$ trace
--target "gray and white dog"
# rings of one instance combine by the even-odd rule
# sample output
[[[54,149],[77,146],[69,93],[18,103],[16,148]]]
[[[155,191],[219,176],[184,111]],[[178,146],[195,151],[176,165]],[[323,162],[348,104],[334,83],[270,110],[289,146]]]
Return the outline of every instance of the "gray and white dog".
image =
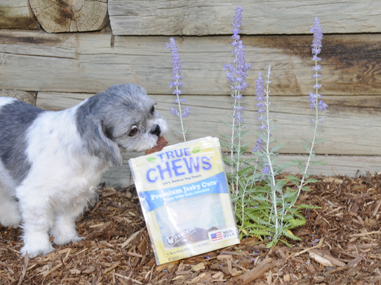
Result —
[[[22,255],[28,253],[30,257],[51,252],[53,248],[49,240],[49,232],[54,238],[54,243],[60,245],[80,240],[75,228],[75,220],[82,212],[89,202],[96,194],[96,188],[103,173],[111,166],[118,166],[123,163],[119,148],[129,151],[141,151],[154,147],[159,137],[167,128],[166,121],[154,110],[155,103],[140,86],[131,84],[111,86],[107,91],[98,94],[69,109],[57,112],[45,111],[12,98],[0,97],[0,223],[6,226],[16,226],[22,223],[24,245],[21,250]]]

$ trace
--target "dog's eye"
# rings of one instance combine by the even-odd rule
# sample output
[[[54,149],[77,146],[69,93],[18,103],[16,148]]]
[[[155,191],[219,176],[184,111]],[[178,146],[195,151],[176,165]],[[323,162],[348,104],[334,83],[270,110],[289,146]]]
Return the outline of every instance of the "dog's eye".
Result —
[[[131,129],[128,135],[131,137],[136,135],[138,132],[138,127],[135,125],[134,124],[131,128]]]
[[[155,109],[153,105],[150,111],[151,115],[153,115],[155,111]]]

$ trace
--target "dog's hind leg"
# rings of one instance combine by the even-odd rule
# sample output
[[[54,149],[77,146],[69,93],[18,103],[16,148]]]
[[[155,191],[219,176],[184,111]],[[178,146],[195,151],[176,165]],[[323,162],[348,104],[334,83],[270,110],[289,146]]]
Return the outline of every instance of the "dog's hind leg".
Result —
[[[10,195],[9,191],[7,191],[1,184],[0,186],[0,224],[7,227],[9,226],[18,227],[21,222],[21,217],[18,206],[18,203],[15,198]]]

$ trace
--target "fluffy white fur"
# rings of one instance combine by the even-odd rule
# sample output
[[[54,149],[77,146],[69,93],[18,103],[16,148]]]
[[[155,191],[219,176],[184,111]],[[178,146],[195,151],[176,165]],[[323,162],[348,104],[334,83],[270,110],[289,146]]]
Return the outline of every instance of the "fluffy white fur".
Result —
[[[6,159],[5,151],[1,152],[1,142],[6,136],[0,136],[0,184],[0,223],[6,226],[18,226],[22,221],[24,245],[21,250],[22,255],[28,253],[30,257],[51,252],[53,248],[49,240],[49,232],[54,238],[54,243],[60,245],[80,240],[75,228],[75,221],[89,202],[96,194],[96,188],[104,172],[111,166],[120,165],[122,160],[118,147],[131,151],[139,151],[152,148],[160,135],[167,127],[164,119],[152,110],[154,103],[138,85],[123,85],[112,87],[103,93],[70,109],[58,112],[42,111],[34,110],[36,114],[32,121],[25,130],[24,144],[17,135],[18,147],[24,145],[23,153],[26,157],[26,161],[20,161],[26,165],[22,169],[10,158]],[[0,98],[0,113],[14,104],[15,99]],[[134,133],[133,128],[138,128],[138,133]],[[101,106],[109,104],[116,106]],[[98,102],[107,98],[105,102]],[[98,141],[100,135],[103,139]]]

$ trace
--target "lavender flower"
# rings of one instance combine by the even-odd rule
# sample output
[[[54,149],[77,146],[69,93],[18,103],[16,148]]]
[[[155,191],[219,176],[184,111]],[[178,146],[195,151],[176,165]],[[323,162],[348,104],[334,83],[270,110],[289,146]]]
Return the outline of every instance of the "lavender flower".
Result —
[[[233,31],[232,29],[233,34],[232,39],[234,39],[236,41],[240,40],[240,36],[239,33],[241,32],[240,29],[240,28],[242,24],[242,14],[243,10],[240,6],[236,8],[236,12],[234,16],[234,20],[232,25],[233,27]]]
[[[241,7],[237,7],[232,26],[233,26],[233,35],[232,37],[233,41],[231,45],[235,48],[232,52],[235,56],[235,58],[232,63],[233,64],[224,65],[224,70],[227,70],[227,74],[226,76],[228,80],[231,84],[231,90],[234,92],[231,96],[237,100],[242,99],[241,91],[245,90],[249,85],[244,81],[247,76],[246,71],[251,68],[251,64],[247,64],[245,58],[245,53],[244,49],[246,48],[243,44],[242,40],[240,40],[240,27],[242,23],[242,13],[243,9]]]
[[[263,144],[263,140],[259,138],[258,138],[256,142],[256,147],[252,150],[255,152],[259,151],[259,150],[263,149],[263,145],[261,144]]]
[[[265,101],[264,90],[264,84],[262,76],[261,77],[262,73],[258,73],[258,77],[256,81],[256,100],[260,102],[255,106],[259,108],[258,112],[261,114],[259,118],[257,119],[263,120],[262,113],[264,113],[264,109],[266,106],[264,102]]]
[[[237,122],[243,123],[242,111],[244,110],[244,107],[240,106],[234,106],[234,108],[235,112],[234,117]]]
[[[166,43],[168,49],[169,47],[171,52],[172,66],[172,71],[173,75],[172,78],[174,81],[170,83],[170,88],[174,88],[174,91],[171,93],[176,95],[176,100],[173,102],[178,105],[178,109],[172,106],[170,110],[172,115],[177,116],[180,118],[181,125],[182,131],[178,131],[183,134],[184,141],[186,141],[185,133],[188,131],[184,127],[183,120],[181,119],[188,117],[190,114],[190,108],[186,105],[183,110],[181,106],[181,101],[186,103],[186,99],[180,99],[179,95],[182,94],[180,87],[183,87],[183,83],[181,80],[181,64],[180,55],[174,38],[170,38],[170,44]]]
[[[316,79],[316,82],[313,87],[315,89],[315,93],[311,92],[309,95],[310,108],[313,109],[315,108],[323,111],[327,109],[328,105],[321,100],[320,101],[317,99],[323,97],[318,92],[322,85],[318,83],[318,78],[323,77],[317,72],[321,71],[321,66],[316,63],[322,59],[318,55],[320,54],[322,46],[322,41],[323,37],[322,28],[317,17],[314,19],[314,23],[310,30],[313,34],[313,39],[311,47],[312,53],[313,55],[312,60],[315,61],[315,66],[311,69],[315,72],[312,76],[313,79]],[[316,122],[317,120],[313,119],[312,122]],[[318,121],[322,122],[322,120],[318,120]]]
[[[181,80],[181,62],[179,52],[175,41],[174,38],[170,38],[170,44],[166,43],[167,47],[165,48],[170,48],[171,53],[172,53],[171,57],[172,61],[172,65],[173,79],[175,81],[170,83],[170,89],[174,87],[178,90],[173,92],[173,94],[181,94],[181,90],[177,87],[183,87],[183,83],[179,80]]]
[[[323,37],[322,28],[317,17],[315,17],[314,22],[314,24],[311,28],[311,33],[313,33],[312,52],[312,53],[314,56],[314,58],[320,53],[322,45],[322,41]],[[320,59],[312,59],[319,61]]]
[[[313,33],[312,50],[313,55],[312,59],[315,63],[315,66],[311,69],[316,73],[311,77],[316,80],[313,87],[316,91],[309,94],[309,100],[311,109],[315,109],[315,118],[311,119],[311,123],[315,124],[313,128],[313,137],[311,141],[311,146],[307,146],[309,153],[308,157],[303,174],[298,187],[298,191],[295,197],[292,202],[290,207],[294,206],[299,196],[302,189],[305,184],[305,180],[307,176],[307,171],[311,160],[314,155],[314,147],[317,142],[316,139],[318,136],[317,132],[318,122],[322,123],[324,119],[323,117],[319,118],[319,110],[323,111],[327,109],[328,105],[321,100],[318,99],[323,97],[319,94],[319,90],[321,86],[318,81],[321,76],[322,75],[317,72],[321,71],[321,66],[317,62],[322,60],[318,55],[320,54],[322,46],[322,41],[323,37],[322,28],[317,17],[314,20],[313,26],[311,28],[311,32]]]
[[[240,104],[240,100],[243,98],[241,92],[246,89],[249,85],[244,81],[247,76],[247,70],[252,66],[246,63],[245,56],[244,46],[239,34],[242,23],[242,14],[243,10],[241,7],[237,7],[235,11],[234,20],[232,25],[233,27],[232,34],[233,41],[231,45],[235,48],[232,52],[235,56],[231,64],[224,65],[224,70],[228,70],[226,76],[230,84],[232,93],[231,95],[234,99],[232,122],[232,131],[230,148],[231,156],[231,174],[233,175],[234,172],[233,167],[233,161],[238,162],[234,166],[236,171],[235,184],[232,188],[238,191],[239,187],[239,179],[238,172],[240,168],[241,142],[242,131],[243,127],[242,125],[243,121],[242,112],[244,109]],[[236,147],[234,143],[236,137],[238,142]],[[236,157],[234,158],[234,150],[237,149]],[[235,134],[236,130],[238,134]]]
[[[323,111],[327,109],[328,105],[321,100],[320,101],[318,105],[320,111]]]
[[[245,90],[249,85],[244,81],[247,76],[246,71],[251,68],[251,64],[247,64],[245,60],[245,53],[244,49],[246,48],[243,44],[241,40],[233,44],[235,48],[232,52],[235,56],[233,63],[224,66],[224,70],[227,70],[227,78],[231,85],[231,90],[235,93],[231,96],[238,100],[242,98],[239,92]]]
[[[259,115],[258,120],[262,121],[262,123],[259,129],[262,130],[268,127],[267,126],[264,122],[265,120],[266,122],[266,118],[264,115],[266,112],[265,107],[266,109],[266,105],[265,100],[266,100],[264,90],[264,82],[262,77],[262,73],[258,73],[258,77],[256,81],[256,100],[259,101],[255,106],[258,107],[258,111]]]
[[[186,118],[190,115],[190,111],[191,109],[187,106],[185,106],[183,110],[182,115],[185,119]]]

